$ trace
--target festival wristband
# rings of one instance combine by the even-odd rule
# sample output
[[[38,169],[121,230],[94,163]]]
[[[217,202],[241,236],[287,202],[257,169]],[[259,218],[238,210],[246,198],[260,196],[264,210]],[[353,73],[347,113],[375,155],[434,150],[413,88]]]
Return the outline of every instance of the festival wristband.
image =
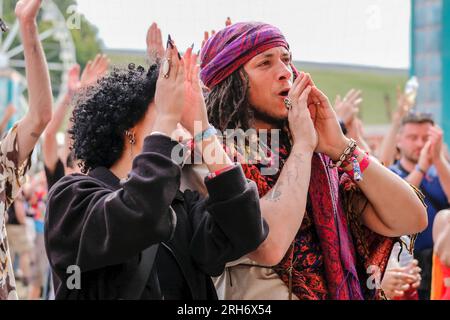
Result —
[[[347,160],[343,161],[340,167],[341,170],[344,171],[346,170],[344,169],[351,165],[353,165],[353,158],[357,158],[356,159],[360,156],[361,153],[356,147],[349,156]]]
[[[218,176],[223,173],[228,171],[234,168],[235,166],[235,164],[231,164],[233,165],[226,166],[226,167],[216,171],[208,174],[208,179],[212,179]]]
[[[362,181],[363,179],[363,172],[366,170],[370,163],[370,158],[368,154],[369,153],[365,153],[363,158],[360,163],[357,159],[357,158],[359,154],[359,151],[357,156],[356,153],[354,157],[352,157],[352,162],[351,162],[353,166],[351,170],[342,170],[344,171],[354,180],[358,182]]]
[[[200,133],[194,136],[194,140],[197,144],[197,142],[201,142],[206,139],[217,134],[217,131],[211,124],[207,129]]]

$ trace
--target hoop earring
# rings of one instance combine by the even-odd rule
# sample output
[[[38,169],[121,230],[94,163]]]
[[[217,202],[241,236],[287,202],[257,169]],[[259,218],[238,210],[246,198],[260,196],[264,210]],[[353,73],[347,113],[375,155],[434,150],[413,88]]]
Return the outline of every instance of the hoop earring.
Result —
[[[129,143],[132,145],[135,145],[136,144],[136,140],[135,133],[127,130],[126,132],[125,130],[125,133],[128,139],[129,139]]]
[[[136,143],[136,140],[135,133],[127,130],[126,132],[125,130],[125,134],[128,139],[128,143],[129,142],[131,147],[130,150],[130,156],[133,160],[133,145],[137,144]]]

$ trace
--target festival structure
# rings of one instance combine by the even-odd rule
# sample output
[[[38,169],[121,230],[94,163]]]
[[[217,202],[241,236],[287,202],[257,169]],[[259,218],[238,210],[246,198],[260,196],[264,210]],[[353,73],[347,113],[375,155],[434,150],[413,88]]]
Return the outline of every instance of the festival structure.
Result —
[[[444,130],[446,143],[450,144],[450,40],[450,1],[444,0],[412,0],[411,6],[412,10],[411,29],[411,75],[417,76],[419,84],[419,88],[417,98],[417,109],[424,112],[428,112],[432,113],[436,121]]]

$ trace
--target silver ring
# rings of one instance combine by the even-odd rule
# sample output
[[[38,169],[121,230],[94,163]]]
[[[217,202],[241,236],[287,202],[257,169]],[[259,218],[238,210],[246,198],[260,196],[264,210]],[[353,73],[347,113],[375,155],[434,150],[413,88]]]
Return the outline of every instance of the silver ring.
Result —
[[[164,60],[162,67],[162,72],[163,76],[165,79],[169,78],[171,67],[171,60],[172,59],[168,58]]]
[[[292,103],[290,99],[291,98],[286,97],[284,100],[285,105],[288,110],[290,110],[292,107]]]

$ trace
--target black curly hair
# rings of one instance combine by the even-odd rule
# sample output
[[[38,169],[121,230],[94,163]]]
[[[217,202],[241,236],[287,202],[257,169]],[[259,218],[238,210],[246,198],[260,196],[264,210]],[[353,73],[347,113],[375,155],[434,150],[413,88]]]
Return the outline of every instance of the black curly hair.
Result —
[[[125,131],[135,126],[145,115],[150,104],[154,99],[159,68],[156,64],[151,66],[147,73],[144,67],[140,66],[136,68],[134,64],[130,64],[127,69],[116,68],[107,76],[100,79],[96,85],[88,88],[78,95],[75,101],[75,106],[71,120],[73,125],[69,132],[73,140],[72,149],[83,173],[87,173],[91,170],[101,166],[109,168],[121,157],[125,143]]]

